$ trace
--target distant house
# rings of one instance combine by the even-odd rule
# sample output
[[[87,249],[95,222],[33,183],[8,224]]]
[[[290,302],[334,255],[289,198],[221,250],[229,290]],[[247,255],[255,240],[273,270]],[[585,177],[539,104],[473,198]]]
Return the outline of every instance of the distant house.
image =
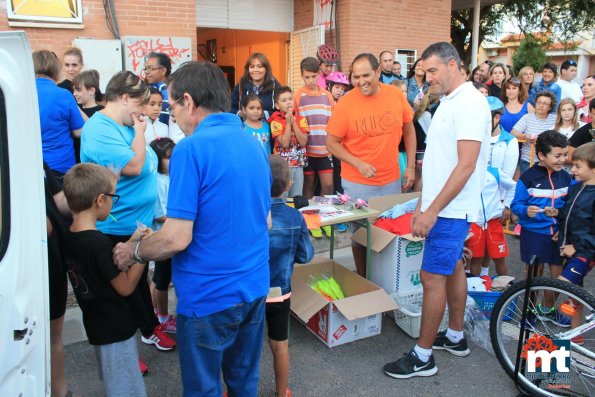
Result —
[[[595,36],[593,32],[589,33],[585,32],[576,37],[576,39],[565,45],[559,42],[555,42],[546,48],[546,53],[550,58],[552,62],[559,66],[567,59],[573,59],[577,61],[577,80],[581,81],[587,76],[595,73]],[[510,34],[503,37],[499,43],[492,44],[488,43],[482,44],[479,55],[480,62],[487,60],[511,65],[513,56],[525,35],[521,33],[519,34]],[[543,37],[544,33],[538,32],[534,35],[539,38]]]

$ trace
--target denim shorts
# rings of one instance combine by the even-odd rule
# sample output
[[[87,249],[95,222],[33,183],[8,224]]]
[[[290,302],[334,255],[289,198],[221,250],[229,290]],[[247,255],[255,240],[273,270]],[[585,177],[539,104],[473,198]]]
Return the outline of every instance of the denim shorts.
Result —
[[[455,219],[438,217],[434,225],[426,238],[421,269],[430,273],[444,275],[452,275],[458,262],[463,256],[463,247],[471,224],[465,219]]]

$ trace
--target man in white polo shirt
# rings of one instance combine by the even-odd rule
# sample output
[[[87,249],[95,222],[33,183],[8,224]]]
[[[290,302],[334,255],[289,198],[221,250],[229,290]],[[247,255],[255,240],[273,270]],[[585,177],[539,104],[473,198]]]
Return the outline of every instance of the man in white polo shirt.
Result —
[[[403,379],[419,376],[430,376],[438,372],[431,349],[446,350],[457,356],[466,356],[470,353],[463,332],[467,290],[462,258],[463,247],[471,222],[475,221],[480,209],[480,195],[487,165],[491,127],[491,115],[487,101],[471,84],[463,79],[459,71],[460,58],[453,46],[445,42],[431,44],[422,54],[422,58],[428,84],[443,95],[440,105],[434,115],[428,132],[422,177],[423,185],[420,203],[413,216],[412,229],[413,236],[426,238],[421,270],[421,279],[424,290],[420,336],[415,347],[401,359],[383,366],[385,373],[393,378]],[[445,331],[437,334],[447,301],[449,309],[449,328]]]

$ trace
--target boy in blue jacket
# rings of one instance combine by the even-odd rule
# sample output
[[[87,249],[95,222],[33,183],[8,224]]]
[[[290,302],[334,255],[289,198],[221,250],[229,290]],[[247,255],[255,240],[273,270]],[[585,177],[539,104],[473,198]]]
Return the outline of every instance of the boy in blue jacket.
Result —
[[[540,277],[543,273],[543,265],[548,264],[551,278],[556,278],[562,273],[562,260],[557,245],[553,239],[559,228],[558,220],[554,217],[556,210],[563,207],[571,180],[571,176],[563,169],[568,153],[568,142],[566,137],[562,134],[551,129],[540,134],[536,142],[535,149],[540,162],[522,174],[516,185],[515,195],[511,206],[512,212],[519,216],[519,223],[522,227],[520,241],[521,260],[528,265],[532,256],[536,255],[538,259],[537,273]],[[554,297],[550,294],[545,294],[543,303],[537,306],[537,316],[544,321],[550,321],[559,326],[566,327],[570,326],[570,320],[558,312],[553,306]]]
[[[270,248],[269,246],[270,289],[266,302],[266,318],[268,330],[269,343],[273,356],[276,387],[276,397],[292,396],[288,386],[289,374],[289,357],[288,338],[291,288],[291,278],[293,271],[294,263],[307,263],[312,259],[314,252],[304,218],[297,210],[286,205],[282,195],[289,190],[291,183],[290,168],[288,162],[280,156],[270,155],[269,160],[272,174],[271,201],[271,210],[272,226],[269,231]]]

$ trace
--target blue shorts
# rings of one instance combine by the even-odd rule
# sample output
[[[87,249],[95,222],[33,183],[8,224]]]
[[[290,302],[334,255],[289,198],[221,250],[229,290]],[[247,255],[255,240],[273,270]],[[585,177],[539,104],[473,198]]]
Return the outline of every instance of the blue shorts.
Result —
[[[552,240],[551,235],[538,233],[522,227],[520,238],[520,245],[521,261],[527,264],[530,263],[532,256],[536,255],[539,264],[562,265],[562,258],[557,243]]]
[[[434,225],[426,237],[421,269],[430,273],[444,275],[452,275],[458,262],[463,256],[463,251],[464,243],[470,227],[470,223],[465,219],[455,219],[438,217]]]
[[[574,284],[582,286],[584,278],[591,270],[595,265],[595,261],[591,259],[591,260],[582,257],[574,256],[566,262],[566,264],[561,274],[566,279]]]

